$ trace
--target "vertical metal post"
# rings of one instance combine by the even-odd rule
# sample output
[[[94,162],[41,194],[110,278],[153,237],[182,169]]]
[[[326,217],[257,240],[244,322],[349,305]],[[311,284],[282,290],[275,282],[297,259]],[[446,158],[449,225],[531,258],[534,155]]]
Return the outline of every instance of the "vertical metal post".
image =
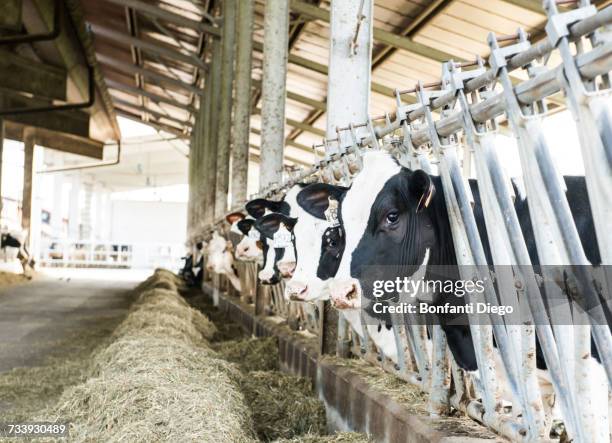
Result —
[[[351,142],[351,134],[347,131],[337,133],[336,128],[352,123],[366,121],[368,117],[370,90],[373,10],[373,1],[363,0],[359,2],[349,2],[338,0],[332,0],[330,16],[330,35],[326,135],[328,139],[339,137],[338,146],[348,146]],[[338,352],[344,354],[344,345],[348,339],[348,324],[343,315],[338,315]],[[330,143],[325,143],[327,157],[332,156],[334,149]]]
[[[188,169],[188,188],[187,221],[187,238],[190,239],[194,234],[193,230],[194,218],[194,201],[195,193],[194,176],[195,178],[194,169],[195,163],[194,159],[195,135],[195,126],[194,130],[191,135],[190,144],[189,158]],[[197,128],[197,118],[195,124]]]
[[[219,134],[217,142],[217,158],[215,202],[215,219],[226,214],[229,189],[229,178],[231,135],[232,126],[231,121],[233,82],[233,71],[236,16],[236,0],[223,0],[223,19],[221,69],[219,120]]]
[[[266,0],[264,14],[264,44],[263,67],[262,102],[261,155],[260,176],[260,189],[264,189],[273,183],[280,183],[282,179],[285,121],[286,78],[287,70],[288,46],[289,0]]]
[[[215,173],[217,166],[217,143],[219,131],[217,130],[219,123],[219,112],[215,111],[219,109],[221,74],[221,42],[215,38],[212,44],[213,48],[212,55],[210,81],[210,85],[204,87],[210,87],[210,98],[208,101],[208,108],[211,112],[208,113],[209,120],[206,126],[211,129],[206,136],[208,150],[208,160],[206,166],[205,175],[206,179],[205,186],[207,197],[206,201],[210,202],[205,209],[205,221],[207,225],[215,219],[215,205],[214,205],[216,193],[216,177]]]
[[[332,0],[331,4],[330,25],[330,37],[327,102],[327,113],[326,136],[330,138],[336,137],[336,127],[346,126],[350,123],[360,123],[367,120],[370,94],[372,38],[373,8],[373,0],[352,1]],[[339,145],[346,146],[350,143],[350,134],[347,130],[338,135],[344,138]]]
[[[236,75],[234,113],[234,140],[232,152],[232,175],[231,188],[232,192],[231,207],[245,203],[247,198],[248,163],[250,124],[251,92],[252,44],[254,17],[254,2],[248,1],[238,1],[238,8],[237,24]]]
[[[27,231],[27,238],[26,243],[29,247],[32,237],[30,231],[31,226],[32,206],[32,199],[33,167],[35,138],[34,129],[32,128],[25,128],[23,132],[24,154],[24,175],[23,182],[22,205],[22,228]]]

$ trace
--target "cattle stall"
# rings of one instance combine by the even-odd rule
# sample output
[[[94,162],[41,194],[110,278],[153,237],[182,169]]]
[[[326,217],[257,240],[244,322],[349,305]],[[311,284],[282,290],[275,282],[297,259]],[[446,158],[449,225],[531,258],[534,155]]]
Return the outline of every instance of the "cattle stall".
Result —
[[[367,360],[428,393],[428,412],[439,417],[457,410],[512,441],[537,441],[549,438],[553,410],[547,403],[554,397],[566,438],[575,441],[608,441],[610,437],[609,385],[612,378],[612,347],[607,304],[600,289],[609,285],[611,203],[612,180],[610,154],[610,26],[612,18],[610,7],[599,10],[587,1],[576,2],[567,10],[564,2],[546,1],[542,4],[547,15],[545,38],[533,44],[530,35],[520,27],[512,35],[487,34],[488,56],[466,60],[449,59],[440,64],[439,80],[428,82],[418,81],[412,88],[393,90],[395,105],[382,115],[354,115],[360,106],[358,94],[343,96],[350,103],[330,103],[342,117],[335,121],[330,108],[326,136],[312,148],[325,150],[313,168],[286,174],[284,183],[271,179],[251,201],[262,198],[279,201],[298,183],[321,183],[350,187],[362,171],[369,152],[387,152],[403,167],[440,177],[460,277],[465,280],[483,280],[485,290],[472,301],[497,305],[503,303],[522,309],[521,322],[502,319],[491,312],[488,321],[469,317],[469,329],[474,345],[477,371],[464,370],[449,351],[446,335],[440,324],[425,324],[410,313],[391,325],[396,356],[393,362],[372,338],[329,307],[329,300],[306,303],[283,299],[284,281],[263,284],[256,277],[258,264],[242,261],[238,270],[243,302],[252,299],[256,316],[283,316],[294,328],[307,330],[319,336],[335,335],[330,344],[322,340],[320,352]],[[571,147],[582,156],[588,201],[597,243],[584,244],[566,195],[570,190],[556,166],[549,141],[544,137],[543,120],[559,102],[558,91],[576,126],[579,144]],[[521,189],[510,178],[499,156],[499,137],[505,133],[516,137],[523,185]],[[573,274],[575,303],[557,307],[556,314],[571,321],[560,325],[545,304],[569,289],[551,284],[560,268]],[[530,242],[526,242],[514,204],[525,195],[529,198]],[[334,85],[330,64],[329,96],[360,90],[349,78],[337,79],[342,85]],[[543,394],[538,378],[536,358],[543,358],[552,394]],[[362,63],[340,57],[335,68],[347,71],[364,68]],[[205,229],[229,229],[223,217]],[[477,202],[467,178],[478,179]],[[507,384],[511,397],[502,398],[502,384]],[[595,403],[594,393],[603,390],[602,403]],[[479,235],[479,223],[486,227],[486,236]],[[476,205],[483,213],[477,218],[474,213]],[[593,351],[599,356],[593,370]],[[358,24],[353,37],[361,38]],[[598,249],[600,256],[594,259],[592,249]],[[399,306],[401,299],[388,302]]]
[[[307,443],[472,443],[501,442],[610,443],[612,435],[612,0],[0,0],[0,442],[19,436],[29,440],[160,442],[169,441]]]

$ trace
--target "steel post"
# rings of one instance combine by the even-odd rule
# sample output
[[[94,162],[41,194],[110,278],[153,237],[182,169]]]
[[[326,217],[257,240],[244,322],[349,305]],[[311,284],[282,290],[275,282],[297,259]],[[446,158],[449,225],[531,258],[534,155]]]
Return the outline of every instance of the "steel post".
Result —
[[[261,155],[260,172],[260,191],[275,183],[279,185],[282,181],[283,159],[285,128],[285,115],[286,83],[288,51],[289,0],[267,0],[265,4],[264,19],[264,44],[263,67],[262,104]]]
[[[230,207],[236,207],[245,203],[247,199],[249,143],[250,125],[251,94],[252,43],[254,19],[254,3],[250,1],[238,1],[237,32],[236,77],[235,91],[233,132],[234,136],[232,154],[232,172],[231,187],[232,195]]]
[[[214,207],[215,218],[222,217],[228,209],[230,161],[232,118],[232,106],[234,66],[236,19],[236,0],[223,0],[223,22],[222,41],[220,97],[217,149],[216,181]]]

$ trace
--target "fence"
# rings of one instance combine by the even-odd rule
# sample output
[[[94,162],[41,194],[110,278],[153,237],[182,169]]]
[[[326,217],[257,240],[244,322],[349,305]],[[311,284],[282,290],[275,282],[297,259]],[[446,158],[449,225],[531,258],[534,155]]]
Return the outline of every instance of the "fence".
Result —
[[[52,267],[90,267],[113,268],[151,268],[162,267],[170,269],[179,269],[182,265],[182,258],[185,254],[185,247],[180,244],[156,243],[118,243],[57,239],[48,239],[43,241],[39,261],[41,265]]]
[[[578,130],[588,192],[603,268],[612,263],[612,117],[609,73],[612,66],[612,7],[599,11],[584,0],[569,12],[559,13],[554,0],[544,2],[548,15],[547,38],[533,46],[520,28],[515,36],[489,36],[489,70],[479,56],[473,63],[444,63],[440,82],[396,92],[397,107],[392,114],[358,123],[337,131],[350,131],[352,143],[347,146],[332,146],[334,141],[324,140],[329,155],[315,167],[284,186],[316,174],[323,183],[348,184],[361,167],[361,153],[367,149],[387,149],[403,164],[433,174],[432,161],[442,180],[456,254],[463,281],[478,278],[485,282],[484,302],[519,305],[520,301],[533,320],[519,327],[493,317],[487,326],[469,319],[479,369],[477,376],[462,371],[448,354],[446,339],[440,326],[425,327],[406,317],[403,324],[393,325],[399,364],[384,359],[366,338],[360,341],[356,331],[345,333],[342,321],[339,325],[340,354],[347,340],[352,353],[375,363],[429,392],[429,411],[434,414],[446,414],[451,406],[514,441],[547,440],[549,431],[544,402],[536,376],[536,335],[540,345],[568,436],[578,442],[608,442],[610,411],[595,411],[590,394],[594,388],[589,359],[592,335],[609,385],[612,380],[612,337],[598,298],[598,287],[611,288],[612,277],[604,271],[598,283],[589,280],[579,266],[573,269],[577,290],[593,309],[588,315],[580,311],[564,312],[575,324],[562,326],[550,322],[541,290],[563,297],[562,288],[549,285],[540,289],[514,208],[512,187],[496,152],[499,116],[505,116],[517,142],[538,255],[541,265],[589,265],[560,178],[542,130],[542,120],[547,112],[547,98],[561,90]],[[324,305],[304,316],[304,307],[293,307],[281,297],[282,285],[267,288],[256,284],[254,263],[239,267],[244,293],[254,299],[257,315],[273,314],[289,318],[289,323],[321,335],[328,334],[320,326]],[[464,178],[474,164],[493,262],[488,264],[472,210],[472,196]],[[504,406],[498,387],[503,372],[511,389],[510,408]],[[500,271],[495,278],[512,283],[493,285],[493,278],[483,278],[492,264]],[[513,85],[509,72],[523,69],[528,80]],[[552,60],[551,51],[561,63],[554,67],[536,63],[536,59]],[[404,104],[403,97],[413,93],[414,104]]]

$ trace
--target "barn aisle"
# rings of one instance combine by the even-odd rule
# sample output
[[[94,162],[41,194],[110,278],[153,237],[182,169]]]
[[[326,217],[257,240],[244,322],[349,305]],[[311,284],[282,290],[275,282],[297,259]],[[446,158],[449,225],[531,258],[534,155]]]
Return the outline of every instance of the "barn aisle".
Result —
[[[82,333],[102,324],[111,326],[119,321],[125,314],[132,301],[131,289],[137,284],[137,280],[125,277],[112,278],[113,274],[106,271],[103,279],[90,272],[81,276],[73,269],[71,279],[46,278],[23,285],[0,289],[0,373],[16,367],[26,367],[38,365],[49,355],[57,351],[70,341],[70,337],[77,337]]]

